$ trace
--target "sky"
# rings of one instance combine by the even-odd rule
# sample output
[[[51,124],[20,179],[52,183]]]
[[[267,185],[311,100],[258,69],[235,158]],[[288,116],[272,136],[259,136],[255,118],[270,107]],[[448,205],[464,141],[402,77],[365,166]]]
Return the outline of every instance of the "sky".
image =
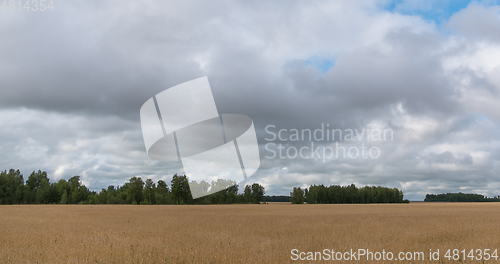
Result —
[[[0,5],[0,169],[20,168],[26,177],[34,170],[46,170],[52,180],[66,179],[77,174],[93,190],[123,183],[132,176],[169,180],[179,164],[149,160],[146,155],[140,127],[139,109],[146,100],[169,87],[203,76],[209,79],[219,112],[245,114],[253,119],[261,152],[261,168],[249,181],[264,184],[268,194],[287,195],[293,186],[308,186],[312,184],[337,184],[378,185],[401,188],[409,200],[422,200],[426,193],[471,192],[494,196],[500,193],[500,3],[496,1],[433,0],[313,1],[118,1],[54,1],[53,8],[43,12],[36,12],[13,6]],[[338,129],[389,129],[395,133],[390,141],[374,142],[381,154],[375,159],[336,159],[332,160],[267,158],[267,125],[282,129],[315,129],[326,123]],[[287,146],[308,146],[309,142],[289,142]],[[323,147],[335,142],[318,142]]]

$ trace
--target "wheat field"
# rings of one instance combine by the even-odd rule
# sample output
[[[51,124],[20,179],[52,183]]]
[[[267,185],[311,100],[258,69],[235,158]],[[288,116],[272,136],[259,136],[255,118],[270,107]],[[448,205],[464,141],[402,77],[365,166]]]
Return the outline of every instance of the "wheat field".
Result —
[[[305,263],[291,260],[291,250],[318,251],[325,249],[345,250],[363,248],[374,250],[412,251],[419,250],[457,248],[489,248],[500,247],[500,203],[429,203],[350,205],[296,205],[275,203],[256,205],[213,205],[155,206],[111,205],[26,205],[0,206],[0,264],[61,263],[259,263]]]

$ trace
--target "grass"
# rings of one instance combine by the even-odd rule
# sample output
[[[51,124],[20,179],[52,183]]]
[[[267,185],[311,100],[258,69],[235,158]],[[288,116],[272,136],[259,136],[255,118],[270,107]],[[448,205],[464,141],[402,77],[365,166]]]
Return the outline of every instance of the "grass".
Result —
[[[426,251],[430,248],[500,248],[500,203],[429,203],[350,205],[294,205],[278,203],[263,205],[145,206],[119,205],[28,205],[0,206],[0,263],[10,264],[53,263],[208,263],[290,263],[290,250],[295,248],[304,251],[319,251],[325,248],[339,250],[366,248],[371,250],[412,251]]]

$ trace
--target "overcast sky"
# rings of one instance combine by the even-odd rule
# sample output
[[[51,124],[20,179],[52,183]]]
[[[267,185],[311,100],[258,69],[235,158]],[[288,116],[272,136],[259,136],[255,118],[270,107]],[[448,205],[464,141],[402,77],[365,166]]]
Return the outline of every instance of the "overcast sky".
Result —
[[[306,186],[312,184],[339,184],[380,185],[401,188],[409,200],[420,200],[428,193],[453,192],[476,192],[491,196],[500,194],[500,8],[496,1],[436,0],[324,1],[63,1],[55,0],[53,9],[43,12],[33,12],[10,6],[0,6],[0,169],[20,168],[26,176],[34,169],[47,170],[53,180],[81,175],[83,182],[93,190],[122,183],[132,176],[168,180],[178,164],[147,161],[141,133],[139,109],[147,99],[171,86],[203,76],[209,77],[219,112],[246,114],[254,120],[261,149],[262,167],[251,180],[265,184],[268,194],[288,194],[292,186]],[[323,122],[342,129],[385,128],[394,130],[394,140],[377,145],[383,153],[375,160],[338,159],[325,162],[312,159],[277,160],[263,158],[267,124],[280,128],[318,128]]]

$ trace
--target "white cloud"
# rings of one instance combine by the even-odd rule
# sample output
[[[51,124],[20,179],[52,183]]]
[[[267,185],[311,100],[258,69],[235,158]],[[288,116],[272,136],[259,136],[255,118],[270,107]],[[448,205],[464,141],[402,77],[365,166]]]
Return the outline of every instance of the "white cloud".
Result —
[[[343,183],[374,184],[402,187],[411,199],[420,199],[429,191],[484,190],[490,194],[498,187],[499,130],[500,54],[498,31],[498,7],[473,4],[452,17],[442,28],[419,17],[384,11],[381,7],[386,1],[272,1],[246,2],[208,1],[148,1],[140,4],[134,1],[99,1],[60,2],[51,13],[34,15],[8,10],[0,17],[0,33],[9,37],[0,43],[0,122],[3,126],[0,132],[1,168],[22,168],[26,174],[35,169],[45,169],[56,179],[80,174],[93,189],[122,183],[130,176],[161,178],[175,171],[175,165],[146,161],[138,117],[139,106],[147,99],[167,87],[208,74],[220,112],[244,113],[252,117],[259,132],[269,123],[286,128],[316,127],[322,123],[331,123],[343,128],[362,128],[370,124],[395,129],[395,141],[382,144],[384,155],[377,161],[341,161],[329,163],[301,160],[295,161],[263,160],[259,178],[274,193],[286,194],[295,185]],[[311,58],[324,58],[335,62],[333,68],[322,71],[301,63]],[[399,8],[429,10],[429,1],[405,1]]]

